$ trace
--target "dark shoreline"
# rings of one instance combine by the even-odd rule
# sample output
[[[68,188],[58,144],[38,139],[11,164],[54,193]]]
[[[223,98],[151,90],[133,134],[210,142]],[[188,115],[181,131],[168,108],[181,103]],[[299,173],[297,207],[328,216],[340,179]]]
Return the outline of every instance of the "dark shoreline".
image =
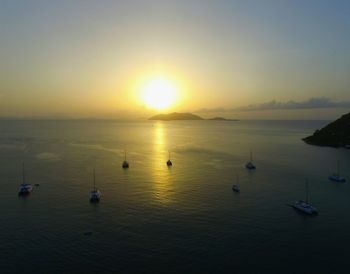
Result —
[[[324,127],[316,131],[311,135],[302,139],[306,143],[310,145],[339,148],[342,147],[346,148],[350,148],[350,113],[349,113],[342,116],[338,119],[328,124]]]

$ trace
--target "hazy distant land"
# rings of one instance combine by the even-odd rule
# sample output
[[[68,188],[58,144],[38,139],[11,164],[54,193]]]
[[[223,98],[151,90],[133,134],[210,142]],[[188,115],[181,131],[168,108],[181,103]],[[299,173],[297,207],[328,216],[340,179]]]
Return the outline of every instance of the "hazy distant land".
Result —
[[[237,119],[228,119],[221,117],[213,117],[215,118],[210,118],[206,120],[222,121],[240,121]]]
[[[216,117],[208,119],[205,119],[197,115],[190,113],[181,113],[173,112],[175,113],[165,114],[161,114],[155,115],[149,118],[149,120],[160,120],[164,121],[179,120],[206,120],[225,121],[237,121],[239,120],[228,119],[221,117]]]
[[[350,148],[350,113],[344,115],[340,118],[319,130],[316,130],[313,135],[307,137],[303,139],[306,143],[313,145],[323,146],[340,147],[345,147]]]

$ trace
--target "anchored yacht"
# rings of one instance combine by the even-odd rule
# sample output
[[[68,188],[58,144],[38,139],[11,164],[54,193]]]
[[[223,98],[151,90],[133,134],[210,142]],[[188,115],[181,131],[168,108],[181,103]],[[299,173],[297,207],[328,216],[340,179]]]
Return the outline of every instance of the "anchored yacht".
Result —
[[[170,155],[171,155],[169,150],[169,158],[167,162],[166,161],[167,166],[172,166],[172,161],[170,159]]]
[[[90,202],[95,203],[95,202],[99,202],[101,197],[101,193],[96,187],[95,170],[94,168],[93,173],[93,189],[90,193]]]
[[[252,151],[250,151],[250,161],[246,163],[245,167],[249,170],[255,170],[256,168],[257,167],[253,164],[253,160]]]
[[[240,192],[240,188],[238,184],[239,183],[239,179],[237,174],[236,184],[233,185],[232,188],[233,191],[239,193]]]
[[[338,172],[334,173],[328,177],[329,179],[329,180],[337,182],[346,182],[346,181],[345,177],[341,176],[339,172],[339,168],[340,164],[339,163],[339,159],[337,162],[337,171]]]
[[[292,207],[301,212],[310,215],[317,215],[318,213],[317,209],[310,204],[309,201],[309,189],[308,182],[306,179],[305,183],[305,187],[306,195],[305,201],[302,200],[296,201],[290,205],[292,206]]]
[[[19,186],[18,193],[19,196],[24,196],[30,194],[32,192],[33,188],[31,184],[26,183],[25,177],[24,162],[22,165],[22,184]]]
[[[126,152],[125,150],[124,156],[124,160],[122,166],[122,168],[127,169],[125,168],[129,168],[129,164],[127,160],[126,159]]]

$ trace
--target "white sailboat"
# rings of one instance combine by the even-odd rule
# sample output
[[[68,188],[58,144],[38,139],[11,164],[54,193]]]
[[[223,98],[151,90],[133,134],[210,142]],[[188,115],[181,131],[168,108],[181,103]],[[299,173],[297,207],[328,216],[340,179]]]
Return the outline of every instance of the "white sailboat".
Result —
[[[292,207],[301,212],[310,215],[314,215],[318,214],[318,212],[316,208],[312,206],[309,202],[309,187],[307,179],[305,182],[305,188],[306,194],[305,201],[300,200],[295,202],[291,204]]]
[[[129,168],[129,164],[127,160],[126,159],[126,152],[125,150],[124,156],[124,160],[122,166],[122,168],[127,169],[125,168]]]
[[[22,164],[22,183],[19,188],[18,193],[19,196],[24,196],[30,194],[32,192],[33,188],[31,184],[26,183],[25,177],[24,162]]]
[[[339,172],[339,168],[340,164],[338,159],[337,164],[337,171],[338,172],[334,173],[328,177],[329,179],[329,180],[337,182],[346,182],[346,181],[345,177],[341,176]]]
[[[253,164],[253,160],[252,151],[250,151],[250,161],[246,163],[245,167],[249,170],[255,170],[256,168],[257,167]]]
[[[172,166],[172,161],[170,160],[170,156],[171,154],[169,150],[169,158],[167,162],[166,161],[167,166]]]
[[[90,193],[90,202],[95,203],[95,202],[99,202],[101,197],[101,193],[96,187],[95,170],[94,168],[93,170],[93,189]]]

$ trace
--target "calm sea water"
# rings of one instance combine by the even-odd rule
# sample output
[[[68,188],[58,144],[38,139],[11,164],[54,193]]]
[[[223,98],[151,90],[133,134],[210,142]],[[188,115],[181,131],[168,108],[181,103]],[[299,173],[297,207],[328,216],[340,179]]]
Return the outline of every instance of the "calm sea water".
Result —
[[[326,121],[248,121],[230,122],[208,121],[138,122],[84,121],[0,121],[0,259],[1,273],[97,273],[101,272],[128,273],[348,273],[350,237],[350,183],[338,184],[327,181],[328,175],[336,169],[336,160],[340,160],[342,173],[350,180],[350,150],[317,147],[304,144],[301,139],[327,123]],[[305,197],[304,177],[309,178],[312,204],[319,209],[320,214],[316,217],[303,216],[287,206],[288,202]],[[40,184],[28,198],[19,198],[16,193],[21,180],[21,164],[24,160],[28,182]],[[92,187],[92,169],[96,167],[97,185],[103,196],[100,203],[95,205],[89,203],[88,195]],[[244,164],[248,159],[252,148],[257,170],[252,172],[245,171]],[[125,149],[130,166],[130,170],[123,170],[121,166]],[[232,192],[231,187],[239,174],[240,194]],[[165,165],[169,149],[174,166],[170,169]]]

